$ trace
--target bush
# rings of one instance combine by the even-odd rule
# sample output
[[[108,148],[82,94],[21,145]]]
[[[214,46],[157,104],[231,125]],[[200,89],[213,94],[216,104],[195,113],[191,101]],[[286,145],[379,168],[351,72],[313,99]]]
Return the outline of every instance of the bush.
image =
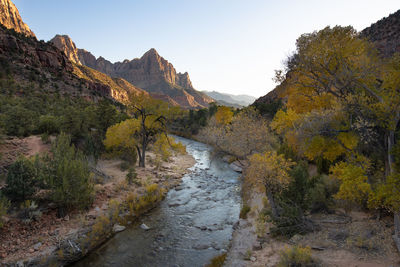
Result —
[[[311,226],[310,225],[304,216],[303,212],[299,206],[294,203],[290,203],[282,201],[279,201],[280,213],[278,217],[273,216],[270,213],[270,217],[273,224],[270,229],[272,236],[284,236],[289,238],[296,234],[304,234],[311,230]]]
[[[285,248],[280,254],[280,260],[277,266],[280,267],[310,267],[319,266],[313,258],[312,256],[310,247],[305,247],[295,246],[291,248]]]
[[[4,227],[3,216],[7,214],[7,211],[10,206],[10,202],[5,196],[4,197],[0,191],[0,228]]]
[[[76,150],[74,146],[70,144],[71,140],[70,136],[63,133],[61,133],[51,147],[53,156],[48,163],[49,169],[49,174],[48,181],[52,190],[51,194],[51,198],[57,205],[59,209],[59,216],[64,216],[67,211],[72,208],[76,208],[83,209],[88,207],[93,201],[93,185],[87,161],[82,152]]]
[[[124,161],[119,165],[121,171],[125,171],[129,169],[130,168],[130,164],[128,162]]]
[[[310,204],[310,208],[311,212],[322,212],[320,211],[330,212],[330,209],[334,203],[333,196],[338,192],[339,188],[339,182],[336,180],[326,175],[321,175],[313,178],[315,186],[310,190],[309,194]]]
[[[20,157],[17,161],[12,164],[9,168],[6,181],[7,185],[5,188],[5,193],[12,201],[23,202],[33,196],[36,190],[35,186],[36,180],[36,171],[32,162],[24,157]]]
[[[39,122],[38,131],[41,133],[45,133],[49,134],[58,133],[60,129],[60,121],[57,117],[50,115],[42,115],[41,117],[40,115]]]
[[[227,253],[223,253],[223,254],[216,256],[215,257],[211,259],[211,263],[205,266],[208,267],[221,267],[223,266],[226,259]]]
[[[247,214],[250,212],[251,208],[247,205],[243,205],[240,211],[239,218],[243,219],[247,219]]]
[[[133,184],[139,185],[139,182],[137,178],[137,174],[135,169],[136,168],[132,167],[131,168],[130,167],[126,176],[126,182],[127,180],[128,184],[130,184],[135,183]]]

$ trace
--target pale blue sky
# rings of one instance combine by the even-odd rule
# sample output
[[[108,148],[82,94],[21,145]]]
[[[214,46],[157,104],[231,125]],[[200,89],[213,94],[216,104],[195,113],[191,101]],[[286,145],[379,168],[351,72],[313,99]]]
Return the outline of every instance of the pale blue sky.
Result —
[[[275,1],[263,0],[157,0],[138,1],[130,0],[13,0],[20,12],[22,17],[39,38],[47,41],[57,34],[68,34],[78,46],[92,52],[96,57],[102,56],[113,62],[139,57],[150,48],[155,48],[163,57],[171,62],[179,72],[189,72],[194,87],[199,90],[215,90],[228,93],[261,96],[273,89],[275,85],[272,80],[274,70],[282,67],[283,60],[294,50],[296,38],[301,34],[324,28],[328,25],[353,25],[357,30],[361,30],[380,19],[400,9],[400,0],[363,1],[359,0],[338,0],[334,1],[314,0],[293,1],[287,0]]]

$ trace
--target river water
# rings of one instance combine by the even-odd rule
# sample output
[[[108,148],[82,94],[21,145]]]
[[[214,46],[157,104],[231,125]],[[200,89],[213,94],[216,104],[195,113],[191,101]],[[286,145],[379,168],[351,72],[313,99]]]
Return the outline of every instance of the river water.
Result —
[[[187,152],[195,158],[196,163],[183,178],[181,185],[170,191],[164,201],[156,208],[141,218],[139,222],[128,227],[128,229],[118,234],[98,249],[74,265],[75,266],[170,266],[203,266],[210,262],[211,258],[222,253],[227,250],[233,231],[233,225],[238,221],[240,206],[240,189],[239,174],[233,171],[228,165],[219,158],[212,157],[212,147],[192,140],[179,137],[174,138],[185,145]],[[143,222],[152,229],[145,231],[139,227]]]

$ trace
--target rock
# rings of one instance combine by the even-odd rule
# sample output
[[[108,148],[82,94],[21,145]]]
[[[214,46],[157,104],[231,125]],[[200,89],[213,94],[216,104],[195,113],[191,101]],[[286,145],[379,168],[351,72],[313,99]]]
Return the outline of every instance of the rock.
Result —
[[[113,232],[116,233],[123,231],[127,228],[126,227],[118,224],[115,224],[113,227]]]
[[[54,44],[57,48],[64,52],[70,61],[77,64],[81,64],[81,63],[78,57],[78,50],[75,45],[75,44],[68,35],[59,35],[57,34],[54,38],[49,41]]]
[[[242,168],[239,162],[238,161],[234,161],[236,162],[233,162],[229,165],[231,169],[232,169],[237,172],[241,173],[243,169]]]
[[[349,232],[346,230],[334,230],[328,233],[328,238],[331,239],[335,241],[339,241],[341,242],[346,240],[349,235]]]
[[[257,251],[262,249],[262,244],[260,242],[256,241],[253,245],[252,247],[253,251]]]
[[[11,0],[0,0],[0,24],[3,24],[6,28],[10,29],[14,29],[16,32],[25,34],[27,36],[31,37],[35,37],[34,33],[31,31],[27,24],[24,23],[16,7],[12,2]]]
[[[43,243],[39,242],[33,246],[33,248],[35,251],[39,250],[39,248],[43,245],[41,244]]]
[[[152,229],[146,225],[147,224],[142,223],[140,226],[140,228],[146,231]]]
[[[201,226],[200,229],[201,230],[203,231],[207,230],[207,227],[205,226]]]
[[[250,256],[250,261],[255,262],[257,260],[256,257],[252,256],[251,258]]]
[[[34,253],[36,251],[32,248],[31,248],[27,251],[30,253]]]
[[[185,108],[204,107],[215,100],[205,94],[194,89],[190,80],[188,73],[177,73],[173,65],[159,55],[153,47],[140,58],[130,60],[125,60],[121,62],[112,63],[102,57],[96,58],[89,52],[83,49],[78,49],[78,57],[81,63],[86,66],[94,69],[111,76],[123,78],[129,82],[149,92],[154,97],[166,101],[173,105],[178,105]]]

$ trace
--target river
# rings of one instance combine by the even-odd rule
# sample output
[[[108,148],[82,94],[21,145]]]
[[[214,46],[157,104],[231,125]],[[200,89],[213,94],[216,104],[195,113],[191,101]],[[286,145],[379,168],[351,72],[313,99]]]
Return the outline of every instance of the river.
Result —
[[[210,262],[211,258],[222,253],[227,250],[233,231],[233,225],[238,221],[240,206],[240,187],[239,174],[233,171],[228,164],[217,158],[212,156],[212,147],[192,140],[179,137],[174,138],[185,145],[187,152],[195,158],[196,162],[188,174],[183,177],[181,185],[170,191],[164,201],[156,208],[142,217],[139,222],[130,226],[124,231],[119,233],[99,248],[80,261],[73,266],[161,266],[203,266]],[[150,230],[144,230],[139,226],[143,223],[150,227]]]

